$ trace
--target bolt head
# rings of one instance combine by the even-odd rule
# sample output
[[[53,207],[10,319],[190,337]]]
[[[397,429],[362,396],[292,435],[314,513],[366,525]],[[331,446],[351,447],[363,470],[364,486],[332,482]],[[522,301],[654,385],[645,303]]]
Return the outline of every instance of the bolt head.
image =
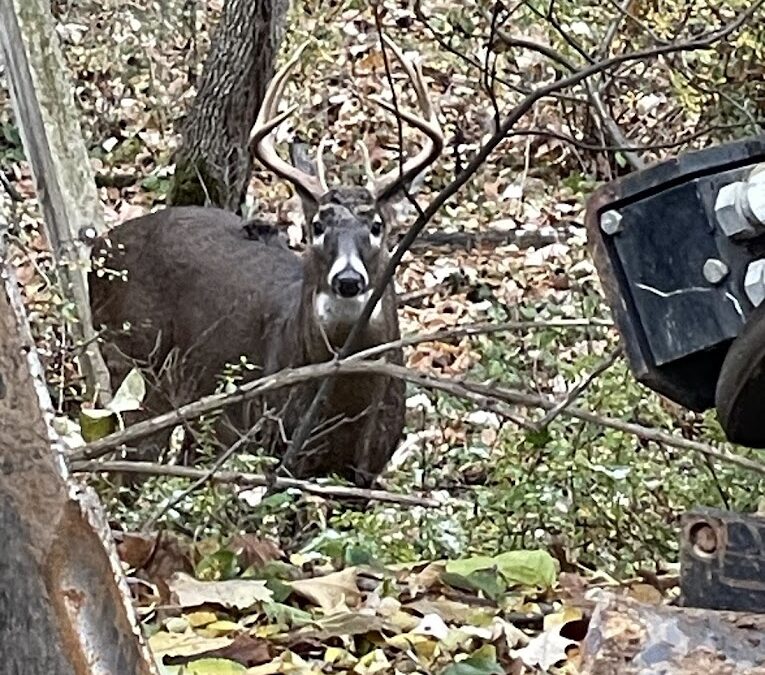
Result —
[[[723,186],[719,191],[715,203],[715,213],[718,224],[728,238],[746,238],[754,235],[755,231],[741,212],[736,202],[740,202],[738,196],[741,191],[746,189],[746,183],[736,182]]]
[[[760,305],[765,299],[765,259],[759,259],[751,262],[748,266],[745,274],[744,285],[745,293],[752,304],[756,307]]]
[[[765,225],[765,171],[761,173],[762,179],[752,182],[751,179],[747,186],[746,193],[746,200],[751,217],[762,225]]]
[[[703,265],[703,277],[710,283],[715,284],[719,284],[726,278],[729,273],[729,268],[724,262],[716,258],[708,258]]]
[[[765,163],[759,163],[753,167],[749,175],[747,182],[751,185],[756,183],[761,184],[765,184]]]
[[[602,213],[600,220],[600,225],[603,232],[608,235],[612,236],[622,231],[623,227],[622,222],[623,217],[617,210],[610,210]]]

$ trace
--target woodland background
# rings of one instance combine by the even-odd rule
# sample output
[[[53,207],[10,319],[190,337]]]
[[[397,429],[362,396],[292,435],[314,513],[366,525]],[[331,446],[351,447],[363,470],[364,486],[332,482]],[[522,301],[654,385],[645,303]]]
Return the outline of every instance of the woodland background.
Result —
[[[513,110],[534,91],[589,67],[593,76],[535,99],[465,186],[435,214],[397,272],[403,334],[412,335],[478,323],[513,324],[507,331],[418,343],[405,351],[408,367],[456,383],[465,377],[567,402],[550,415],[531,406],[477,405],[458,396],[410,386],[407,434],[381,481],[387,491],[437,501],[438,506],[373,502],[363,511],[335,499],[296,489],[274,493],[206,482],[190,492],[188,481],[161,473],[138,486],[127,486],[100,471],[89,475],[122,538],[123,561],[142,582],[132,588],[160,652],[187,656],[232,645],[237,626],[278,626],[258,639],[290,634],[310,619],[324,620],[341,600],[359,624],[324,625],[319,633],[271,644],[245,666],[241,658],[182,672],[288,672],[293,655],[296,673],[331,653],[339,672],[508,672],[509,667],[576,668],[562,659],[572,643],[560,637],[545,659],[511,652],[527,642],[512,631],[553,632],[582,614],[551,622],[539,616],[565,616],[559,599],[593,585],[623,581],[639,595],[665,591],[676,568],[678,515],[698,503],[749,512],[759,510],[765,476],[696,450],[707,447],[727,449],[713,413],[695,414],[675,406],[636,383],[618,352],[618,341],[587,250],[583,219],[586,199],[598,185],[658,159],[761,132],[765,105],[765,13],[746,1],[632,0],[628,2],[493,2],[296,1],[287,14],[279,62],[306,38],[312,38],[289,96],[301,109],[279,132],[281,142],[299,139],[314,147],[328,129],[333,135],[331,176],[360,165],[353,142],[364,140],[374,161],[396,162],[397,124],[366,99],[390,88],[377,36],[383,30],[407,52],[418,51],[445,132],[446,151],[413,193],[422,209],[455,179]],[[175,153],[224,2],[187,0],[133,2],[57,0],[52,7],[107,221],[115,224],[164,203],[173,185]],[[10,250],[63,433],[76,444],[82,385],[68,328],[72,309],[51,277],[49,248],[41,233],[34,186],[0,75],[0,201],[9,221]],[[190,612],[167,619],[156,604],[164,582],[179,569],[212,581],[256,576],[271,583],[258,611]],[[400,644],[361,640],[380,628],[350,599],[362,565],[397,571],[399,584],[426,592],[415,625],[398,625],[414,660]],[[289,187],[255,164],[245,207],[299,236],[301,209]],[[226,470],[263,472],[268,459],[242,454],[227,461]],[[701,48],[669,49],[721,30],[748,11],[737,28]],[[418,213],[406,203],[396,231],[403,234]],[[159,547],[168,563],[159,571],[144,562]],[[295,580],[276,563],[298,570],[304,589],[284,591]],[[448,664],[454,654],[472,654],[471,670]],[[484,564],[484,557],[525,550],[517,559]],[[378,603],[391,596],[402,610],[404,591],[384,592],[376,590]],[[487,631],[502,616],[504,648]],[[457,625],[476,629],[463,640],[447,639]],[[404,149],[414,148],[418,137],[404,126]],[[146,532],[148,524],[166,533],[161,544]],[[538,617],[527,625],[512,620],[520,611]],[[447,588],[448,606],[428,597]],[[406,88],[398,89],[399,105],[411,105]],[[757,460],[757,453],[735,448],[736,454]],[[577,408],[593,413],[587,419],[571,414]],[[640,426],[620,429],[612,419]],[[435,569],[427,562],[453,560]]]

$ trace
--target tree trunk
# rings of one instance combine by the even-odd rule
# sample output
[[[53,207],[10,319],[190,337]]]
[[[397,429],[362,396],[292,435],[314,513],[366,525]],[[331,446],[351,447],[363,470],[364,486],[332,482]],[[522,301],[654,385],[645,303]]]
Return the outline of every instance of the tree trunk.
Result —
[[[37,355],[28,329],[14,275],[2,266],[3,250],[0,238],[0,542],[0,671],[5,675],[149,675],[155,672],[148,651],[143,647],[109,529],[95,494],[70,480],[63,458],[64,448],[50,425],[53,413]]]
[[[241,210],[251,173],[252,160],[248,142],[249,133],[257,115],[266,88],[274,72],[274,63],[283,33],[288,0],[227,0],[223,14],[212,43],[200,82],[197,97],[184,123],[181,146],[176,155],[175,173],[168,200],[173,205],[213,205],[237,212]]]
[[[89,264],[89,248],[82,237],[98,235],[104,230],[102,208],[91,170],[88,153],[83,139],[65,62],[59,46],[49,0],[0,0],[0,51],[4,54],[15,117],[36,183],[37,194],[44,217],[46,235],[50,244],[64,292],[75,304],[78,321],[72,323],[71,330],[84,347],[80,361],[91,395],[97,393],[103,404],[110,398],[109,375],[98,348],[91,318],[86,275]]]

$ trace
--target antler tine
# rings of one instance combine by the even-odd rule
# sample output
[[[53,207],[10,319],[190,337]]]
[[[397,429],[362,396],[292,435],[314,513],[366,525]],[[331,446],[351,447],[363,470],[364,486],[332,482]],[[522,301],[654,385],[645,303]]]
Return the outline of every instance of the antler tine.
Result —
[[[330,143],[329,135],[324,135],[320,141],[317,152],[316,163],[318,180],[321,187],[324,192],[328,192],[328,188],[326,178],[326,170],[324,162],[324,153],[325,149]]]
[[[271,81],[266,91],[255,123],[250,133],[250,144],[254,146],[253,153],[261,163],[280,177],[292,183],[304,196],[308,196],[317,201],[325,191],[320,180],[313,176],[298,169],[280,157],[274,147],[271,134],[284,120],[296,110],[297,106],[292,106],[286,111],[277,115],[278,107],[289,77],[309,42],[307,41],[298,48],[288,61],[276,74]]]
[[[388,36],[383,36],[384,41],[406,72],[414,88],[422,116],[415,115],[404,110],[397,110],[388,102],[378,97],[369,97],[376,103],[385,109],[398,115],[426,135],[426,141],[419,153],[399,167],[393,169],[375,181],[375,193],[378,199],[388,197],[407,184],[439,156],[443,148],[443,134],[425,84],[419,63],[407,60],[397,45]]]
[[[357,141],[356,144],[362,154],[364,169],[367,179],[367,188],[372,194],[376,194],[376,181],[371,163],[370,155],[367,147],[365,143],[361,141]]]

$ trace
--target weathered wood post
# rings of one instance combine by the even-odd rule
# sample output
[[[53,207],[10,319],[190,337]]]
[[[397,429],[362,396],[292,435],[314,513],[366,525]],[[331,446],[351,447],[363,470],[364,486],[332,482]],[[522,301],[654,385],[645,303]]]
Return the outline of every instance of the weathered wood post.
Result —
[[[89,248],[81,236],[82,232],[102,233],[103,227],[102,208],[94,182],[65,63],[59,45],[48,0],[0,0],[0,47],[7,71],[16,121],[35,180],[48,238],[64,292],[75,304],[78,320],[73,326],[74,336],[84,344],[80,363],[88,384],[104,402],[110,397],[109,375],[100,353],[92,325],[86,275],[89,262]]]
[[[155,672],[135,621],[117,556],[98,498],[88,489],[78,485],[69,478],[60,441],[51,427],[53,411],[12,271],[3,264],[2,235],[4,224],[0,214],[0,665],[0,672],[9,675],[146,675]]]

